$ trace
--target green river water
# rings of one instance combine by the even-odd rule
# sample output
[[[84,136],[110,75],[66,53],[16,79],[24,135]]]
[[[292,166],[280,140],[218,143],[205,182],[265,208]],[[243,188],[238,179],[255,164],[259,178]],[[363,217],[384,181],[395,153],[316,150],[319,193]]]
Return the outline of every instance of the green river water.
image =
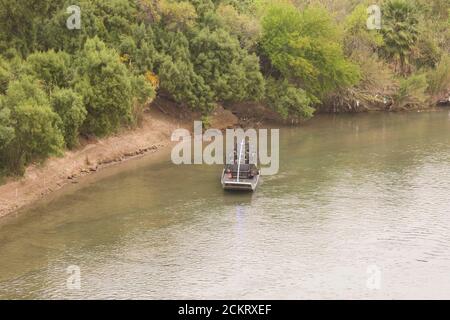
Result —
[[[277,175],[264,177],[257,191],[252,194],[225,193],[219,183],[221,166],[176,166],[171,163],[168,150],[103,171],[57,193],[51,198],[0,222],[0,298],[68,298],[133,299],[205,298],[220,299],[379,298],[450,298],[450,112],[441,111],[426,113],[379,114],[319,116],[300,128],[281,128],[280,133],[280,170]],[[80,289],[67,287],[68,266],[80,267]]]

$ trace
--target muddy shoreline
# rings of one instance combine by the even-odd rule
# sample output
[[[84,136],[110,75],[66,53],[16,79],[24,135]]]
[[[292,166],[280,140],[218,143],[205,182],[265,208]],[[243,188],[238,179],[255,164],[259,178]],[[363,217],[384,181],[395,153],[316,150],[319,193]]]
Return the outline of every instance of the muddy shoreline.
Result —
[[[50,195],[66,186],[79,183],[84,177],[92,175],[108,167],[114,166],[129,160],[157,153],[171,144],[171,133],[178,128],[192,129],[192,121],[200,119],[200,115],[188,112],[182,113],[171,105],[166,103],[162,106],[157,102],[145,113],[138,128],[132,129],[125,129],[113,136],[93,141],[84,141],[76,150],[66,151],[62,157],[49,159],[42,164],[35,164],[28,167],[23,177],[17,178],[8,178],[5,183],[0,185],[0,219],[4,218],[17,212],[21,209],[46,198]],[[223,129],[237,125],[240,120],[230,112],[220,107],[212,115],[210,121],[215,128]]]
[[[201,120],[201,115],[182,108],[165,100],[157,99],[143,116],[141,123],[138,128],[130,129],[125,129],[113,136],[93,141],[82,141],[80,147],[75,150],[65,152],[64,157],[48,159],[44,164],[35,164],[28,167],[23,177],[19,178],[10,178],[0,185],[0,219],[10,215],[45,198],[68,185],[79,183],[83,177],[90,176],[108,167],[114,166],[129,160],[157,153],[172,143],[170,138],[173,131],[178,128],[184,128],[192,131],[193,120]],[[282,125],[290,125],[290,123],[284,123],[274,112],[261,107],[250,108],[246,104],[242,104],[237,107],[218,107],[209,118],[209,123],[212,128],[223,129],[239,126],[246,127],[260,127],[263,123],[270,126],[275,124]],[[431,109],[409,112],[430,112],[442,110],[439,106]],[[250,114],[248,109],[257,110]],[[387,111],[371,111],[375,113]]]

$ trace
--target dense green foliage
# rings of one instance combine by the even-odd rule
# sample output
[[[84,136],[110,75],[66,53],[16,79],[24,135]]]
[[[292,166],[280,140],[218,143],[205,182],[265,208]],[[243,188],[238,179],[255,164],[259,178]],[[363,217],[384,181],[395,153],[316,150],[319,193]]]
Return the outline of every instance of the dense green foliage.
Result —
[[[132,126],[139,122],[144,108],[158,95],[201,112],[204,118],[219,104],[234,104],[242,102],[260,103],[276,111],[285,119],[309,119],[317,110],[340,111],[360,111],[372,109],[407,109],[423,107],[438,102],[450,89],[450,5],[448,0],[379,0],[382,11],[382,30],[369,30],[366,26],[370,1],[338,0],[65,0],[32,0],[26,1],[0,0],[0,171],[21,173],[28,163],[61,153],[64,148],[76,148],[80,134],[102,136],[115,132],[122,126]],[[81,29],[66,28],[67,19],[75,12],[66,10],[72,5],[81,7]]]
[[[119,61],[117,54],[113,49],[109,49],[105,44],[97,38],[87,40],[83,50],[77,60],[77,71],[75,89],[82,96],[88,113],[82,129],[84,133],[102,136],[117,130],[122,122],[127,122],[131,120],[132,94],[131,77],[125,65]]]
[[[71,89],[57,88],[52,93],[50,97],[51,105],[53,109],[60,117],[62,121],[62,131],[67,147],[72,148],[77,145],[80,131],[80,128],[86,119],[87,111],[83,103],[83,97],[75,92]]]
[[[272,78],[267,80],[267,89],[266,98],[271,107],[275,109],[283,118],[287,118],[289,115],[296,114],[306,119],[311,118],[314,112],[314,108],[311,107],[311,101],[306,92],[302,89],[290,84],[288,80],[277,80]]]
[[[345,59],[336,26],[328,12],[324,9],[316,8],[308,8],[301,12],[291,5],[271,5],[263,19],[263,28],[264,32],[261,43],[264,51],[274,68],[280,73],[282,77],[305,89],[311,97],[320,98],[340,85],[348,86],[356,83],[358,79],[358,69]]]
[[[383,26],[382,31],[384,42],[383,50],[388,58],[398,59],[400,66],[400,72],[405,74],[406,60],[410,54],[417,40],[418,30],[417,31],[418,22],[416,9],[412,3],[410,2],[399,0],[394,0],[386,3],[383,7]]]
[[[12,172],[21,173],[25,165],[36,159],[44,159],[49,156],[57,154],[61,152],[63,144],[63,137],[59,129],[61,121],[57,114],[51,107],[47,96],[39,82],[31,77],[26,76],[10,83],[6,94],[0,102],[0,131],[2,144],[0,148],[0,160],[4,166]]]
[[[37,79],[41,80],[47,92],[50,93],[54,88],[59,87],[63,88],[68,86],[72,80],[74,75],[71,65],[71,56],[62,51],[56,52],[52,50],[45,52],[36,52],[28,56],[27,58],[24,72]]]

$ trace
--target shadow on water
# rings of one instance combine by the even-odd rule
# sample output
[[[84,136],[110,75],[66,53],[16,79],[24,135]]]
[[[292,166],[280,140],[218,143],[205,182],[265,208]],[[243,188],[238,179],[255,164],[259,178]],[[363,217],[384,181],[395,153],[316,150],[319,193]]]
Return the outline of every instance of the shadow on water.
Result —
[[[225,205],[226,204],[231,203],[242,204],[246,204],[250,205],[252,200],[253,195],[254,197],[254,192],[245,190],[238,191],[228,190],[224,190],[223,193],[224,197],[223,197]]]

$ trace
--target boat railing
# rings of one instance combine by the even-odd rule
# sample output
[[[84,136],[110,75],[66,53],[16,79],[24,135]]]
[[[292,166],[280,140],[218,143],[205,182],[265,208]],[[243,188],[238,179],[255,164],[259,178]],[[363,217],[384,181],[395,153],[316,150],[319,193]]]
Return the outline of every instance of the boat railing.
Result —
[[[237,182],[239,182],[240,176],[240,170],[242,154],[243,149],[244,139],[241,142],[240,147],[238,163],[237,180]]]

